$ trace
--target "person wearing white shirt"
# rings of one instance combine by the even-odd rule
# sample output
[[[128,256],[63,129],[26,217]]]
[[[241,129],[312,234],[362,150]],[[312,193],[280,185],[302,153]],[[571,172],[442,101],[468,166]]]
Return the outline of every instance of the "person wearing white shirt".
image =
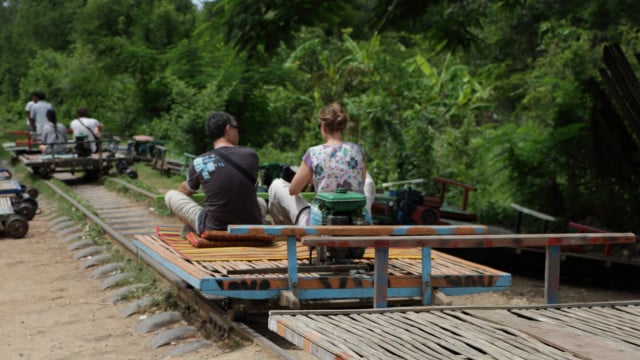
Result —
[[[96,141],[100,139],[104,126],[99,120],[89,117],[89,110],[85,107],[79,107],[76,112],[77,118],[70,122],[70,126],[74,135],[74,139],[79,136],[86,136],[91,148],[91,152],[95,153],[98,149]]]
[[[53,108],[51,104],[46,101],[45,94],[41,92],[34,92],[34,104],[31,106],[30,115],[31,128],[35,130],[40,138],[45,125],[49,122],[47,118],[47,111]]]

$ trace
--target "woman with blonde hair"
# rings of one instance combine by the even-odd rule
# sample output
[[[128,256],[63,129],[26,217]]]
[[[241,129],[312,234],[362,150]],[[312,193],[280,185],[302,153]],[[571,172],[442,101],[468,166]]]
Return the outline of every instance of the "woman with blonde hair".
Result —
[[[363,193],[367,198],[367,210],[370,215],[370,209],[375,193],[375,186],[366,171],[365,152],[362,146],[343,140],[343,134],[348,122],[347,114],[341,105],[335,102],[322,108],[318,115],[318,128],[325,143],[307,148],[299,168],[290,183],[282,179],[275,179],[269,187],[269,210],[275,224],[286,224],[309,225],[309,203],[299,194],[309,183],[313,184],[316,193],[325,192],[332,192],[339,188],[343,188],[355,192]]]

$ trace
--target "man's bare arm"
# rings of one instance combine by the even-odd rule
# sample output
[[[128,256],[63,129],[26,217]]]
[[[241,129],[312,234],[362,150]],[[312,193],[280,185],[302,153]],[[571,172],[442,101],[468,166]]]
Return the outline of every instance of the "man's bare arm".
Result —
[[[178,190],[188,196],[192,196],[194,193],[195,192],[191,191],[187,185],[186,181],[183,181],[180,186]]]

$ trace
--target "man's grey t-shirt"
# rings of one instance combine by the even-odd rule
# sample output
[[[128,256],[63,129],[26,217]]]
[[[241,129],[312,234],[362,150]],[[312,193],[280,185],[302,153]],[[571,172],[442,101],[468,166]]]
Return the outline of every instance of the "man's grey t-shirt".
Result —
[[[212,150],[195,158],[188,168],[187,175],[187,185],[193,192],[201,187],[205,195],[204,208],[198,218],[198,231],[215,229],[220,230],[226,230],[228,224],[262,224],[261,214],[257,200],[257,191],[255,185],[241,173],[221,158],[215,155]],[[250,174],[257,176],[259,168],[259,157],[252,149],[240,146],[233,147],[221,147],[216,149],[235,161],[238,165],[242,167]]]

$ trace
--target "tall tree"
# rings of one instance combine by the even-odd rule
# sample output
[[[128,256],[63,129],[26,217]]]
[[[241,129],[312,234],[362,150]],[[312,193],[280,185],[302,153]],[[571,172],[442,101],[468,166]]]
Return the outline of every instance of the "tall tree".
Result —
[[[50,49],[56,51],[65,51],[73,44],[70,36],[72,29],[72,24],[77,12],[83,6],[83,0],[71,0],[67,1],[59,0],[16,0],[12,1],[4,1],[0,7],[0,95],[7,98],[21,97],[21,102],[25,101],[27,93],[18,95],[20,80],[26,73],[30,63],[35,57],[39,51]]]
[[[320,0],[250,0],[244,1],[220,0],[209,4],[215,26],[221,27],[226,40],[234,44],[240,49],[248,52],[250,57],[255,57],[262,53],[272,54],[281,44],[291,45],[297,32],[304,27],[320,27],[330,36],[339,35],[341,25],[351,26],[355,24],[344,24],[343,20],[355,11],[354,2],[345,0],[326,1]],[[355,4],[362,3],[358,0]]]
[[[141,105],[142,113],[138,114],[141,119],[149,119],[171,109],[168,99],[170,95],[167,81],[162,75],[166,66],[165,52],[171,47],[190,36],[195,26],[195,6],[187,0],[95,0],[88,3],[80,12],[75,25],[74,38],[79,44],[94,49],[108,73],[121,74],[129,74],[135,79],[138,86],[138,99]]]

